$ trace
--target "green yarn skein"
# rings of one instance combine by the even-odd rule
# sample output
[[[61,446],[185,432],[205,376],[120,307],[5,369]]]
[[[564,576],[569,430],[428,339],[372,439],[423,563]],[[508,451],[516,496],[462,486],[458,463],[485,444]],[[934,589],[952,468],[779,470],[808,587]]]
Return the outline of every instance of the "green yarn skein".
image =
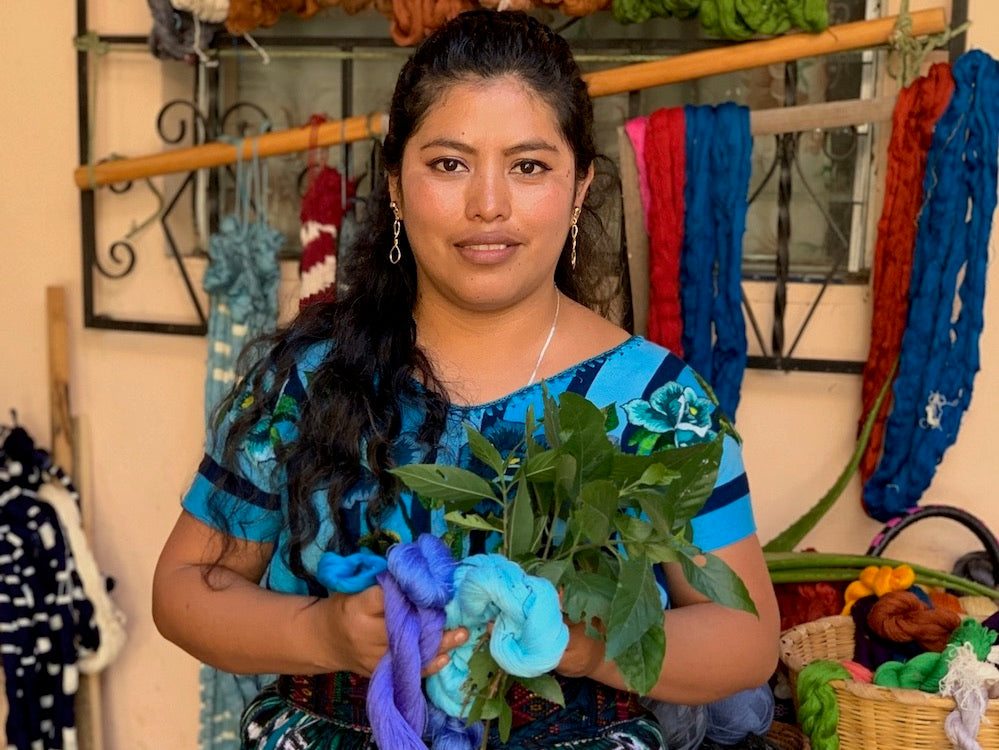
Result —
[[[825,29],[829,26],[828,7],[827,0],[790,0],[788,7],[789,14],[792,25],[805,31],[815,33]]]
[[[812,750],[838,750],[839,744],[837,730],[839,711],[834,691],[829,685],[830,680],[843,679],[852,679],[849,671],[840,663],[829,660],[818,660],[809,664],[799,673],[797,681],[798,709],[798,718],[801,729],[809,738]]]
[[[927,652],[918,655],[905,662],[887,662],[879,666],[875,672],[873,682],[880,686],[920,690],[924,692],[935,693],[939,692],[939,683],[947,673],[950,663],[959,647],[966,643],[971,645],[976,657],[983,662],[989,654],[999,634],[985,627],[972,618],[965,618],[951,636],[943,653]]]
[[[653,18],[668,18],[673,16],[683,19],[696,15],[703,0],[613,0],[611,10],[615,18],[620,24],[640,23]]]
[[[931,693],[938,692],[940,680],[947,674],[948,660],[944,654],[935,652],[923,652],[905,662],[889,661],[879,666],[875,672],[873,679],[874,684],[885,687],[913,689]]]
[[[747,27],[759,33],[770,35],[786,33],[792,26],[790,13],[787,0],[735,0],[735,8]]]
[[[736,9],[735,0],[704,0],[701,6],[699,16],[702,27],[710,33],[720,37],[735,40],[744,40],[752,37],[755,32],[744,21]]]

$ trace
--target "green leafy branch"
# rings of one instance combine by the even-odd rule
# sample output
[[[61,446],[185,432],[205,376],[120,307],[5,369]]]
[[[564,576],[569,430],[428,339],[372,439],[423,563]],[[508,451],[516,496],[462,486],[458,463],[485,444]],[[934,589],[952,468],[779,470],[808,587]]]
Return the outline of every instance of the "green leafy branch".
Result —
[[[499,552],[520,565],[527,573],[545,578],[561,591],[563,612],[572,622],[585,624],[587,635],[605,642],[605,658],[614,662],[630,689],[643,695],[656,684],[665,652],[664,607],[653,569],[656,564],[678,563],[693,587],[716,603],[757,614],[743,581],[719,558],[698,548],[691,543],[691,522],[714,488],[722,453],[724,430],[712,440],[689,446],[661,448],[662,438],[642,434],[644,445],[659,448],[643,456],[625,452],[607,436],[618,424],[614,405],[601,409],[580,395],[566,392],[557,401],[544,391],[544,414],[539,422],[529,408],[522,442],[505,455],[473,426],[465,425],[471,453],[493,473],[490,479],[458,467],[419,463],[392,470],[430,508],[443,509],[456,552],[467,549],[467,536],[473,532],[496,533],[499,538]],[[501,733],[509,731],[511,715],[504,698],[513,678],[555,702],[563,702],[558,682],[548,675],[528,681],[503,674],[484,647],[477,649],[469,669],[470,720],[498,718]]]

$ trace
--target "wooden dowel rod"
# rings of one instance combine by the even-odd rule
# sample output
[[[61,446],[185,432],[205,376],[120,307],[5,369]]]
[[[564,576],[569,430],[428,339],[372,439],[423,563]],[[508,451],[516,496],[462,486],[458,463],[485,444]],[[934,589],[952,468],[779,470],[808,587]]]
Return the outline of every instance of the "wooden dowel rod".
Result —
[[[887,43],[894,32],[897,16],[838,25],[815,34],[797,33],[720,48],[698,51],[660,60],[640,63],[585,75],[591,96],[596,97],[632,91],[724,73],[834,53],[879,46]],[[943,7],[910,13],[913,36],[923,36],[944,31],[947,23]]]
[[[886,18],[854,22],[831,27],[817,34],[796,33],[774,38],[684,54],[661,60],[588,73],[583,76],[592,97],[611,95],[798,59],[885,45],[894,33],[897,15]],[[80,166],[74,172],[75,183],[81,190],[119,182],[228,164],[237,161],[237,147],[225,143],[212,143],[145,156]],[[255,139],[257,155],[265,157],[366,139],[383,133],[388,122],[382,113],[260,135]],[[948,27],[943,7],[911,12],[911,34],[921,36],[942,32]],[[244,160],[252,157],[254,141],[244,140],[242,150]]]
[[[214,141],[202,145],[168,151],[145,156],[109,161],[94,165],[92,172],[87,165],[78,167],[74,172],[75,183],[82,189],[161,175],[188,171],[234,163],[239,159],[236,144]],[[377,114],[358,116],[345,119],[267,133],[242,140],[242,159],[251,160],[255,152],[260,158],[308,150],[312,147],[324,147],[345,142],[354,142],[383,134],[387,122],[385,115]]]
[[[756,110],[750,113],[750,129],[753,136],[809,131],[817,129],[832,129],[891,120],[896,101],[894,97],[882,97],[876,99],[835,101],[784,108]]]

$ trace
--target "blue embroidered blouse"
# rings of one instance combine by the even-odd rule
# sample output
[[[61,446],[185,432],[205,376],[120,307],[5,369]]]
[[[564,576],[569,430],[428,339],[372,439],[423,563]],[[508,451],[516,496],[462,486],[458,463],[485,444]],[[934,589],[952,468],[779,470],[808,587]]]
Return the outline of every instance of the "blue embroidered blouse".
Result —
[[[619,413],[618,425],[609,436],[637,454],[710,440],[718,434],[721,415],[713,397],[693,371],[675,354],[636,335],[610,350],[542,381],[554,398],[569,390],[602,407],[613,404]],[[239,471],[227,470],[220,462],[225,428],[243,406],[235,404],[209,448],[183,501],[184,509],[211,526],[220,507],[229,521],[229,532],[246,539],[275,544],[275,550],[261,584],[268,588],[289,593],[310,594],[308,583],[291,572],[288,563],[287,498],[283,478],[275,460],[275,445],[295,439],[298,407],[309,396],[308,381],[326,353],[326,345],[317,345],[306,354],[284,386],[274,411],[261,421],[239,450]],[[523,437],[527,408],[542,414],[542,383],[536,383],[489,403],[471,406],[452,405],[439,444],[430,450],[417,441],[420,416],[415,409],[403,409],[402,428],[392,455],[396,465],[430,461],[477,470],[483,469],[468,447],[464,423],[473,425],[501,450],[514,448]],[[722,461],[714,490],[692,523],[694,544],[707,552],[741,540],[756,530],[739,442],[726,434]],[[429,511],[407,491],[381,521],[383,529],[405,542],[426,531],[440,535],[446,530],[442,511]],[[342,499],[348,537],[355,541],[369,531],[364,509],[376,486],[369,472]],[[312,575],[333,534],[332,521],[321,512],[322,524],[315,541],[301,553],[306,568]],[[321,491],[315,495],[318,509],[327,506]]]

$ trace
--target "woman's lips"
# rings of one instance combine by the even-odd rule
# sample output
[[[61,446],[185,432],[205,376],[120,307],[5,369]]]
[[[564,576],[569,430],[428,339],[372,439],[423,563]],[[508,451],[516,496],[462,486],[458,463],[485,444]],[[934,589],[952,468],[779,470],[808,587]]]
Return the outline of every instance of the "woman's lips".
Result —
[[[501,262],[512,256],[520,244],[513,240],[491,241],[476,241],[460,241],[456,246],[461,256],[471,262],[481,264],[493,264]]]

